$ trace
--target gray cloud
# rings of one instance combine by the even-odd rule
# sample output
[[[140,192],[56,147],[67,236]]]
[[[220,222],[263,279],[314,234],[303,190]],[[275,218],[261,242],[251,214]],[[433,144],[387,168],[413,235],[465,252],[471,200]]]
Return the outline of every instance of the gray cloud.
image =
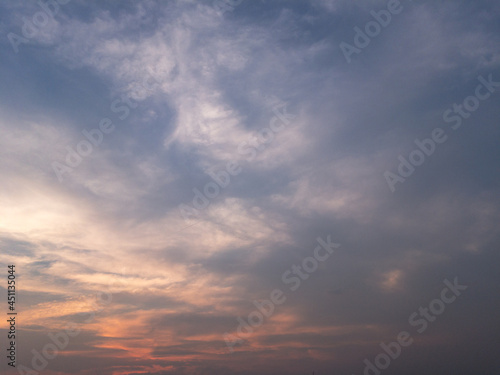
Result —
[[[375,359],[382,342],[394,341],[401,330],[413,331],[408,316],[440,295],[444,279],[457,278],[469,288],[393,362],[384,374],[492,373],[496,370],[497,303],[493,297],[500,285],[495,267],[499,259],[498,91],[482,102],[455,132],[443,119],[444,112],[475,93],[479,75],[500,81],[498,3],[493,1],[400,1],[404,9],[348,64],[339,43],[353,43],[355,26],[362,28],[374,18],[369,12],[387,9],[387,1],[245,1],[222,14],[210,1],[90,3],[74,0],[61,7],[48,24],[15,52],[7,36],[11,32],[22,36],[23,22],[42,10],[38,4],[25,2],[0,5],[2,41],[0,108],[2,195],[1,245],[4,262],[15,263],[20,276],[19,307],[27,317],[20,329],[19,359],[28,362],[32,348],[42,348],[48,333],[71,321],[82,323],[82,333],[72,341],[69,350],[49,363],[47,374],[203,374],[362,373],[364,358]],[[253,300],[266,299],[275,287],[283,290],[288,300],[230,355],[222,336],[255,309]],[[449,137],[392,193],[383,174],[397,169],[400,155],[406,158],[417,147],[414,140],[428,138],[437,126]],[[281,280],[283,272],[312,254],[317,238],[329,235],[342,246],[293,292]],[[193,205],[194,189],[202,190],[211,180],[206,168],[219,172],[233,159],[242,167],[188,226],[179,210],[179,204]],[[51,163],[67,163],[68,146],[75,151],[86,138],[81,131],[97,129],[102,118],[110,118],[115,128],[59,182]],[[252,159],[237,149],[273,121],[277,101],[295,118],[267,144]],[[112,300],[87,323],[82,322],[98,292],[110,293]]]

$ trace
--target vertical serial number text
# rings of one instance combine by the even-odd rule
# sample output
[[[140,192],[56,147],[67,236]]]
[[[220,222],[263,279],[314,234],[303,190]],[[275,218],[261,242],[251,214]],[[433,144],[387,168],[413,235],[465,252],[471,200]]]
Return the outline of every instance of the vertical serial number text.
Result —
[[[8,332],[8,337],[9,343],[7,351],[8,365],[12,367],[16,367],[16,324],[15,319],[17,314],[16,309],[16,282],[15,269],[15,265],[8,265],[8,273],[7,280],[8,284],[7,291],[8,291],[7,296],[8,308],[7,317],[8,317],[7,321],[10,325]]]

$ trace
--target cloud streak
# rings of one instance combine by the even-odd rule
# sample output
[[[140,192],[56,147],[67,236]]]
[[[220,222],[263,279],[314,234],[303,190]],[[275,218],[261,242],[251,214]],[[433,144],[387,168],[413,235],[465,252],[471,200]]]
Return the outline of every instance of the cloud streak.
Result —
[[[16,264],[20,280],[18,364],[31,367],[32,350],[42,351],[50,336],[72,323],[81,325],[81,331],[42,371],[49,375],[211,374],[332,373],[362,373],[364,358],[373,359],[380,353],[380,342],[393,342],[408,326],[408,317],[419,306],[426,306],[443,290],[443,280],[457,278],[469,289],[409,347],[381,373],[408,373],[407,369],[431,375],[447,372],[485,374],[496,372],[497,303],[492,297],[498,292],[499,196],[498,143],[499,95],[477,77],[495,81],[500,77],[498,3],[491,1],[401,1],[403,8],[381,32],[347,62],[341,43],[354,45],[354,26],[362,30],[388,7],[388,1],[321,1],[309,2],[231,1],[109,2],[89,3],[73,0],[68,3],[44,1],[54,14],[35,36],[23,35],[23,22],[44,11],[42,6],[25,2],[0,4],[2,41],[0,120],[0,240],[2,264]],[[311,258],[317,237],[328,235],[349,251],[338,251],[330,262],[320,262],[301,284],[249,338],[228,350],[222,334],[234,332],[239,321],[257,308],[252,302],[270,298],[271,291],[283,285],[282,275],[299,278],[290,267]],[[100,292],[111,293],[112,301],[88,322],[92,298]],[[408,177],[400,175],[398,155],[418,163],[416,149],[427,157]],[[460,131],[450,133],[446,119],[461,118]],[[476,106],[478,84],[484,84],[478,95],[492,94]],[[26,39],[13,48],[11,32]],[[209,201],[194,202],[195,188]],[[178,206],[189,206],[188,224]],[[394,190],[383,174],[393,172]],[[0,324],[0,337],[6,336],[7,322]],[[447,142],[434,132],[446,128]],[[17,370],[4,368],[6,375],[18,374]],[[0,297],[7,287],[0,283]]]

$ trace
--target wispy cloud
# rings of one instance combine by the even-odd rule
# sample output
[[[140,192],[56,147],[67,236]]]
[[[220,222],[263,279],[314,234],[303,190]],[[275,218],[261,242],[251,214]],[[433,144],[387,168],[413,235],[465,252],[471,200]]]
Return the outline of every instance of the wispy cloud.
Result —
[[[388,8],[388,1],[322,1],[308,2],[262,1],[226,1],[235,8],[225,11],[214,1],[60,2],[48,0],[42,4],[60,4],[57,13],[27,39],[22,24],[44,9],[37,3],[20,2],[0,4],[2,43],[0,121],[0,241],[4,263],[15,263],[19,271],[19,307],[23,323],[19,325],[18,363],[30,366],[33,349],[41,351],[50,333],[63,329],[63,324],[80,323],[82,332],[44,368],[47,375],[196,374],[346,373],[360,371],[364,358],[375,358],[381,341],[390,340],[407,327],[410,310],[430,301],[442,290],[442,281],[457,276],[470,288],[448,311],[393,363],[387,373],[413,368],[435,375],[458,368],[477,374],[494,373],[497,323],[492,297],[498,288],[498,228],[500,201],[498,193],[498,93],[493,93],[446,143],[442,143],[408,180],[391,192],[382,173],[397,168],[397,155],[407,155],[437,127],[443,127],[443,113],[475,92],[478,77],[500,77],[498,4],[491,1],[401,1],[404,11],[391,18],[390,25],[347,63],[339,44],[353,39],[354,29],[374,20],[372,13]],[[287,269],[310,255],[311,243],[327,232],[348,250],[321,264],[308,280],[247,340],[228,353],[222,335],[238,326],[237,318],[253,310],[252,301],[267,298]],[[225,170],[228,162],[237,162],[241,170],[188,225],[179,211],[180,204],[192,204],[194,191],[214,181],[208,172]],[[61,180],[54,171],[53,161],[67,165],[68,147],[77,152],[80,142],[92,142],[84,133],[99,128],[102,119],[110,119],[114,127]],[[112,294],[112,302],[85,324],[81,319],[92,310],[91,299],[100,291]],[[275,123],[278,110],[289,115],[287,126],[268,143],[257,141]],[[470,342],[481,342],[482,356],[470,355]],[[8,33],[25,38],[15,52]],[[242,142],[256,152],[253,158],[240,150]],[[436,353],[438,360],[426,359],[425,353]],[[3,338],[8,325],[4,320],[0,330]]]

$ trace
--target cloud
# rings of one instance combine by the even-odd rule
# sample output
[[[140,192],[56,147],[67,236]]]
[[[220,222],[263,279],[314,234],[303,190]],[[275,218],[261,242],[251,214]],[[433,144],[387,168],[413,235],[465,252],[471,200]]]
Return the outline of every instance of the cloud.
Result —
[[[241,374],[362,372],[363,358],[374,358],[381,341],[390,342],[400,330],[409,330],[408,315],[437,296],[445,279],[457,276],[470,286],[465,296],[435,323],[387,372],[411,368],[430,374],[466,369],[493,371],[496,359],[490,353],[497,324],[491,298],[498,286],[498,166],[498,93],[493,94],[414,174],[391,194],[382,173],[397,168],[399,155],[407,156],[415,147],[414,140],[428,137],[434,127],[447,128],[442,113],[474,92],[479,74],[500,80],[498,49],[498,5],[491,2],[402,2],[404,11],[347,65],[338,44],[352,41],[354,28],[371,20],[370,11],[386,8],[387,1],[242,2],[231,11],[218,13],[211,1],[134,2],[89,4],[74,0],[61,8],[50,24],[15,53],[7,38],[0,44],[5,84],[1,93],[0,234],[3,259],[19,268],[19,308],[25,318],[20,333],[31,342],[18,347],[21,363],[30,363],[31,347],[42,348],[51,333],[72,322],[82,324],[82,332],[47,368],[48,375],[101,374]],[[278,287],[286,293],[287,301],[230,355],[222,334],[236,330],[238,321],[256,308],[251,301],[265,299]],[[282,281],[282,274],[311,254],[318,238],[328,235],[343,246],[293,293]],[[242,169],[187,226],[178,205],[192,205],[194,192],[214,180],[207,171],[222,171],[228,161],[237,161]],[[51,164],[55,161],[65,164],[69,148],[76,150],[85,130],[96,129],[105,117],[116,127],[60,182]],[[41,10],[36,4],[1,4],[2,31],[22,33],[22,21]],[[288,124],[267,143],[252,144],[278,117],[277,110],[290,115]],[[111,293],[112,301],[96,311],[91,303],[99,293]],[[471,331],[483,352],[479,357],[469,355]],[[428,352],[434,353],[444,361],[425,367]],[[239,150],[243,141],[256,152],[254,159]]]

